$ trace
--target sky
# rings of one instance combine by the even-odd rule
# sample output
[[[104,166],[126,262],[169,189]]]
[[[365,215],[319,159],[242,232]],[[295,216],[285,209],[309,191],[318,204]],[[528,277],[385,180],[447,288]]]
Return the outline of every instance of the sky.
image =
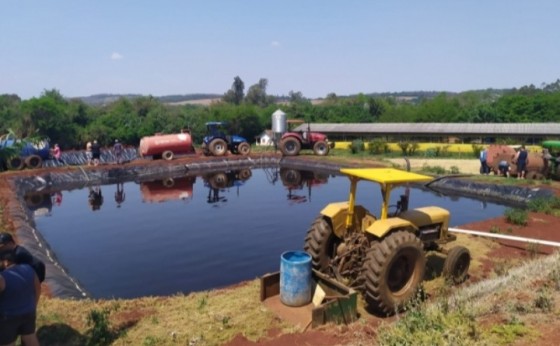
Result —
[[[245,91],[262,78],[268,79],[267,94],[278,96],[300,91],[306,98],[320,98],[332,93],[340,96],[361,93],[415,91],[462,91],[491,88],[516,88],[532,84],[538,87],[556,81],[560,76],[560,31],[558,24],[560,0],[364,0],[205,0],[197,1],[181,0],[0,0],[0,94],[17,94],[23,99],[38,97],[46,90],[57,89],[64,97],[77,97],[104,93],[117,94],[139,94],[157,96],[203,93],[222,94],[231,88],[234,78],[239,75],[245,85]]]

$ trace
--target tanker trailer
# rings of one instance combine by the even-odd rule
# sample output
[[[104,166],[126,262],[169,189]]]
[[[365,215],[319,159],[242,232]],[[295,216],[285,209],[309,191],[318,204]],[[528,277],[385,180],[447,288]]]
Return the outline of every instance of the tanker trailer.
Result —
[[[192,143],[192,137],[189,131],[176,134],[156,134],[153,136],[148,136],[144,137],[140,140],[139,151],[139,156],[143,158],[149,156],[150,156],[154,159],[159,159],[172,160],[176,155],[187,154],[195,154],[195,150]]]
[[[505,145],[488,145],[487,163],[490,168],[490,170],[496,174],[499,174],[499,168],[498,168],[500,161],[505,161],[509,164],[511,176],[518,176],[516,161],[515,163],[516,150],[520,147]],[[526,175],[526,179],[543,179],[548,177],[548,165],[542,154],[528,150],[528,161]]]

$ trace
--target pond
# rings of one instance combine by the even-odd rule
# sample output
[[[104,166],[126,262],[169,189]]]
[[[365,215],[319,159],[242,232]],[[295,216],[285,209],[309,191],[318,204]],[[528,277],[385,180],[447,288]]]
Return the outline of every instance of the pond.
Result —
[[[200,176],[189,176],[144,182],[96,186],[83,189],[57,192],[46,196],[26,196],[28,207],[34,212],[36,227],[67,272],[94,298],[131,298],[143,296],[166,295],[223,287],[279,270],[280,256],[283,251],[302,249],[307,229],[323,207],[332,202],[344,201],[348,199],[349,181],[347,177],[318,172],[271,168],[260,168],[210,173]],[[450,227],[502,215],[506,206],[463,197],[448,197],[424,188],[410,187],[410,208],[431,205],[442,206],[451,212]],[[379,185],[365,182],[358,185],[357,201],[378,216],[380,208],[381,194]],[[396,203],[405,186],[393,191],[392,202]]]

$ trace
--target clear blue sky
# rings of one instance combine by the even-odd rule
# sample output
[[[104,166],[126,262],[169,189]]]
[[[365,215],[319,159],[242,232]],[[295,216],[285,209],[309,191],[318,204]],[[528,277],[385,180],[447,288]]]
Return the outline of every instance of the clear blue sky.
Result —
[[[261,78],[268,78],[268,94],[286,95],[291,91],[300,91],[307,98],[323,97],[332,92],[338,95],[392,91],[462,91],[474,89],[519,87],[530,84],[552,83],[560,77],[560,31],[559,26],[560,0],[409,0],[350,0],[342,1],[320,0],[206,0],[202,1],[140,0],[1,0],[0,5],[0,93],[14,93],[25,99],[39,96],[44,90],[57,89],[66,97],[86,96],[101,93],[136,93],[155,96],[198,93],[223,93],[231,87],[234,77],[239,75],[247,89]]]

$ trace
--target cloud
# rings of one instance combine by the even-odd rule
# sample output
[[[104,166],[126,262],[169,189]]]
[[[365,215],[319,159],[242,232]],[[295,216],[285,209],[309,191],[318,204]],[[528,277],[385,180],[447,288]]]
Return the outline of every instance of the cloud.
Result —
[[[113,52],[111,55],[111,60],[120,60],[124,58],[121,54],[117,52]]]
[[[280,46],[280,42],[276,41],[272,41],[270,44],[271,47],[278,47]]]

